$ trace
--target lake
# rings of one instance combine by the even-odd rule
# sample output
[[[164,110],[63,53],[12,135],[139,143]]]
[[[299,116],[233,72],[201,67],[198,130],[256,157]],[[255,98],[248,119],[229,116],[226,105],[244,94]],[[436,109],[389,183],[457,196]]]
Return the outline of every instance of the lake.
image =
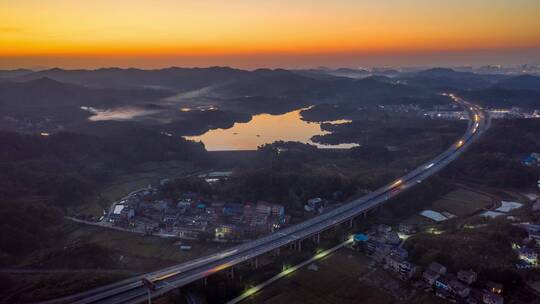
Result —
[[[315,135],[322,135],[330,133],[321,129],[321,123],[307,122],[301,119],[300,113],[303,109],[293,111],[279,115],[264,114],[254,115],[250,121],[245,123],[235,123],[232,128],[224,129],[212,129],[201,135],[197,136],[186,136],[185,138],[190,140],[203,142],[207,150],[212,151],[243,150],[256,150],[258,146],[280,140],[287,141],[295,141],[312,144],[322,148],[350,148],[359,145],[355,144],[325,145],[312,142],[311,137]],[[330,123],[345,123],[350,121],[342,120],[337,121],[327,121]]]

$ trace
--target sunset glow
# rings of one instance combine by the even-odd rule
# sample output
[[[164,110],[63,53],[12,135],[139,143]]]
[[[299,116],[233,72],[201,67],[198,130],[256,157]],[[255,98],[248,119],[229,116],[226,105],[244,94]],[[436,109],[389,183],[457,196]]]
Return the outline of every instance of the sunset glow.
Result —
[[[188,0],[180,1],[165,0],[161,1],[126,0],[110,1],[27,0],[23,1],[4,1],[0,3],[0,57],[29,58],[67,58],[92,57],[107,63],[107,58],[122,57],[190,56],[195,57],[251,56],[260,57],[278,54],[282,56],[331,54],[338,57],[348,54],[374,54],[480,50],[485,49],[540,48],[540,2],[532,0],[502,1],[475,0],[437,1],[420,0],[356,1],[339,0],[335,1],[246,1],[242,0],[222,1],[215,0],[199,1]]]

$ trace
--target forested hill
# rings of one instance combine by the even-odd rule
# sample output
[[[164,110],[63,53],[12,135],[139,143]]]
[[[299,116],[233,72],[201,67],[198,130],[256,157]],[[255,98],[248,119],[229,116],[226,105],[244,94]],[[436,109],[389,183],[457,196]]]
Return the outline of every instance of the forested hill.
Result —
[[[203,161],[206,157],[206,152],[201,144],[188,141],[181,138],[164,136],[160,134],[144,130],[134,130],[117,137],[99,137],[70,133],[61,133],[49,136],[29,135],[0,131],[0,193],[0,199],[11,199],[25,195],[43,195],[51,197],[51,201],[60,204],[78,197],[89,192],[94,184],[105,181],[111,170],[125,169],[138,164],[151,161],[183,160],[196,161]]]

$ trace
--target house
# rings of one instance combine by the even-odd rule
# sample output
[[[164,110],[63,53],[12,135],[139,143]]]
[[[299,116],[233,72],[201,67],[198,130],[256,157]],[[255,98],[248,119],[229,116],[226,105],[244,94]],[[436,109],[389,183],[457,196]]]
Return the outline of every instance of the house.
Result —
[[[258,215],[267,216],[271,215],[272,211],[272,205],[269,204],[264,202],[258,202],[256,206],[256,212]]]
[[[451,299],[452,297],[449,291],[445,289],[438,288],[437,290],[436,288],[435,295],[438,297],[445,299]]]
[[[224,224],[215,228],[215,236],[217,239],[221,239],[230,238],[233,234],[233,233],[236,229],[236,225]]]
[[[469,285],[475,282],[477,278],[477,273],[471,270],[460,270],[459,272],[458,270],[457,276],[459,280]]]
[[[185,226],[183,227],[177,227],[173,229],[176,233],[178,237],[188,239],[197,239],[200,233],[204,232],[207,230],[203,227],[198,226],[190,227]]]
[[[471,304],[478,304],[483,303],[483,296],[484,292],[482,290],[475,288],[471,288],[469,293],[469,297],[467,298],[466,303]]]
[[[538,253],[534,250],[530,248],[524,247],[520,247],[517,252],[518,254],[518,258],[521,260],[533,265],[536,265],[538,262]]]
[[[223,210],[223,214],[227,216],[242,215],[243,215],[244,211],[244,207],[242,204],[234,203],[228,203],[224,205]]]
[[[379,243],[371,238],[368,238],[365,242],[365,247],[366,251],[370,254],[375,252],[376,249],[379,245]]]
[[[190,209],[192,204],[192,200],[188,198],[189,199],[182,199],[177,202],[177,208],[181,208]]]
[[[411,263],[407,261],[403,261],[399,266],[399,271],[398,271],[403,279],[409,279],[415,274],[416,270],[416,266],[415,266]]]
[[[412,277],[416,271],[416,267],[414,265],[407,261],[402,257],[394,253],[389,253],[385,258],[386,266],[393,271],[399,274],[402,279],[408,279]]]
[[[434,285],[437,280],[440,276],[440,274],[429,269],[423,272],[422,277],[422,278],[425,282],[431,286],[432,285]]]
[[[537,231],[529,230],[529,237],[528,235],[529,240],[533,240],[537,242],[536,243],[540,245],[540,231]]]
[[[379,262],[383,262],[388,254],[389,252],[388,248],[384,246],[377,246],[375,249],[375,250],[372,255],[372,257],[375,261]]]
[[[249,217],[250,218],[246,217],[246,224],[247,224],[254,227],[257,226],[264,226],[266,225],[268,220],[268,216],[260,214],[257,214],[257,215]]]
[[[285,214],[284,207],[281,205],[277,204],[273,204],[272,207],[272,212],[271,212],[273,216],[279,217],[283,217]]]
[[[390,231],[386,233],[385,232],[384,236],[386,243],[394,245],[397,245],[402,241],[396,231]]]
[[[428,267],[428,269],[439,274],[440,275],[445,275],[447,271],[446,267],[436,262],[432,262]]]
[[[457,280],[451,280],[449,283],[450,291],[455,294],[461,297],[461,298],[465,298],[469,295],[470,291],[470,289],[468,286]]]
[[[162,219],[161,219],[163,223],[172,224],[173,224],[179,219],[179,215],[177,212],[170,210],[166,210],[168,211],[163,212]]]
[[[113,221],[118,220],[121,216],[122,211],[125,207],[124,203],[122,202],[119,203],[114,205],[114,207],[112,213],[111,212],[110,217],[111,221]]]
[[[393,253],[389,253],[385,258],[385,262],[387,267],[397,272],[399,269],[400,265],[404,260],[405,259],[398,255]]]
[[[398,229],[398,231],[407,235],[415,234],[417,232],[416,225],[412,224],[400,223]]]
[[[392,228],[390,226],[383,224],[381,224],[376,226],[376,231],[377,233],[386,234],[392,231]]]
[[[449,286],[450,280],[445,276],[438,276],[440,277],[436,280],[435,281],[435,288],[442,289],[449,291],[450,291],[450,284]]]
[[[307,203],[304,207],[305,210],[309,212],[319,209],[323,204],[323,200],[320,198],[319,197],[315,198],[309,199]]]
[[[526,157],[522,160],[522,163],[527,166],[532,166],[537,164],[540,160],[540,154],[536,153],[532,153]]]
[[[403,259],[407,259],[408,258],[408,254],[407,250],[401,247],[394,247],[390,249],[390,253],[395,254],[403,258]]]
[[[483,303],[488,304],[502,304],[504,303],[504,299],[499,295],[488,291],[483,293]]]
[[[169,202],[165,200],[162,200],[158,202],[158,210],[160,211],[164,211],[170,208],[169,203]]]
[[[490,281],[486,283],[486,289],[491,292],[497,294],[501,294],[503,290],[503,286],[502,284]]]

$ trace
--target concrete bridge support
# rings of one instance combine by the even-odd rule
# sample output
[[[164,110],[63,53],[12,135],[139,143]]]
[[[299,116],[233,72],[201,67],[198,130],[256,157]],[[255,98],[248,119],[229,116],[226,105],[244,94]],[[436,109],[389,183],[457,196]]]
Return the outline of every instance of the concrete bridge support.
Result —
[[[289,242],[289,247],[291,250],[295,250],[296,248],[296,242],[291,242],[290,244]]]
[[[254,269],[258,269],[259,264],[258,261],[258,257],[255,257],[255,258],[251,260],[251,265],[253,268]]]
[[[230,279],[234,279],[234,267],[231,267],[226,270],[227,276]]]
[[[319,244],[320,242],[320,233],[318,233],[312,237],[312,239],[315,244]]]

